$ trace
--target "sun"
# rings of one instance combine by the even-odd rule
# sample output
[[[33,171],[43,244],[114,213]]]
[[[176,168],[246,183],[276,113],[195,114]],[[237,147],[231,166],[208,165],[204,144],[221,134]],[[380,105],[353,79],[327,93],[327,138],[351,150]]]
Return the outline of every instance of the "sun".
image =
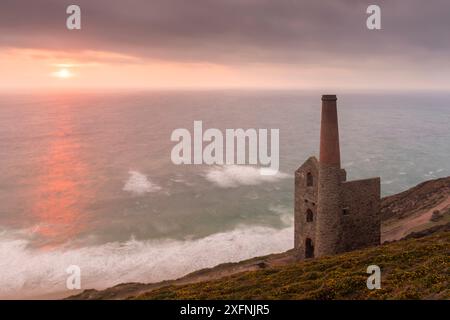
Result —
[[[65,79],[73,77],[73,73],[68,69],[67,68],[63,68],[53,73],[53,77],[54,76],[61,79]]]

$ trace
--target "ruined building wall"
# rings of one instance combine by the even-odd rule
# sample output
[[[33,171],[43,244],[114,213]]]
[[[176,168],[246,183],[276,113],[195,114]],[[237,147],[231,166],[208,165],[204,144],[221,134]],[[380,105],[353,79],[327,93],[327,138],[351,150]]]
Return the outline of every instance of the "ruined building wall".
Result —
[[[341,185],[342,223],[342,232],[339,251],[348,251],[366,247],[380,244],[380,230],[381,226],[380,209],[380,178],[366,179],[346,182]]]
[[[316,230],[316,239],[315,256],[317,257],[334,254],[338,251],[339,238],[342,232],[341,228],[340,203],[340,187],[341,181],[340,168],[332,166],[328,166],[321,163],[319,165],[318,208]]]
[[[306,250],[305,246],[307,238],[311,240],[311,245],[315,247],[315,227],[317,216],[317,197],[318,175],[318,160],[314,157],[310,157],[295,173],[295,203],[294,226],[294,248],[296,249],[297,257],[300,259],[304,259]],[[308,221],[308,214],[312,213],[312,221]],[[308,186],[308,175],[310,175],[310,182]]]

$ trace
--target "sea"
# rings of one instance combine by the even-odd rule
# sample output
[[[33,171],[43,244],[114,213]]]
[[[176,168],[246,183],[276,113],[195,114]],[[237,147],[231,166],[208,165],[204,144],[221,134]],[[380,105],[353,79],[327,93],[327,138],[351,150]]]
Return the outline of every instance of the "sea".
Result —
[[[319,154],[321,92],[285,90],[153,90],[155,91],[1,93],[0,98],[0,298],[64,297],[74,293],[66,285],[71,265],[80,267],[81,289],[101,289],[125,282],[153,282],[180,277],[194,270],[287,250],[293,247],[293,209],[294,171],[311,155]],[[423,181],[450,175],[450,92],[337,92],[342,166],[346,169],[349,180],[380,176],[382,196],[400,192]],[[170,139],[174,129],[185,128],[193,133],[194,121],[202,121],[204,129],[279,129],[280,171],[276,175],[262,176],[255,165],[175,165],[171,159],[171,152],[176,143]]]

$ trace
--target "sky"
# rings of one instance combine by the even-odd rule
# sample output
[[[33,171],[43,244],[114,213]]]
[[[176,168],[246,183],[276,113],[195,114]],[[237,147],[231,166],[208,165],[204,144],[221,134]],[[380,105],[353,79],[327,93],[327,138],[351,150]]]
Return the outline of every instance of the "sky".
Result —
[[[0,89],[68,88],[269,88],[339,90],[450,90],[450,14],[450,2],[446,0],[401,0],[389,1],[333,0],[310,1],[297,0],[115,0],[0,0]],[[81,7],[81,30],[67,30],[66,25],[66,9],[72,3]],[[367,8],[372,3],[381,7],[381,30],[370,30],[366,28]]]

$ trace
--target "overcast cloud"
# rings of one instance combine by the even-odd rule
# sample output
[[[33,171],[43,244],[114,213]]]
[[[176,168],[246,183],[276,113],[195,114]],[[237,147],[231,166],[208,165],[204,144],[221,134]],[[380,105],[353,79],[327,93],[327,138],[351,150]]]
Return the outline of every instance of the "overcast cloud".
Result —
[[[45,0],[30,1],[18,0],[2,0],[0,6],[0,46],[9,47],[42,48],[65,50],[102,50],[118,52],[145,58],[154,58],[181,61],[195,61],[233,64],[254,62],[269,63],[327,62],[327,59],[344,64],[355,59],[363,61],[374,59],[414,59],[421,60],[425,58],[446,59],[449,52],[450,2],[446,0],[421,1],[415,0],[375,1],[382,7],[382,31],[367,31],[365,24],[367,6],[375,2],[351,0],[306,1],[296,0],[228,0],[224,1],[190,0],[132,0],[122,1],[100,0],[79,0],[75,1]],[[66,7],[73,3],[80,5],[82,12],[82,31],[72,31],[65,29]]]

